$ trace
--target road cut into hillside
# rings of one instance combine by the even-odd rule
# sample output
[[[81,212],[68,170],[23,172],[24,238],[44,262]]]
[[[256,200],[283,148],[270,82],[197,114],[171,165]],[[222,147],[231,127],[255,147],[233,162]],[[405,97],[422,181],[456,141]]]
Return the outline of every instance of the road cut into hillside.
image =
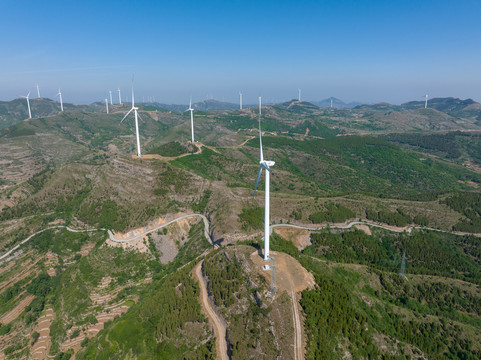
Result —
[[[202,310],[209,319],[209,320],[213,326],[216,338],[216,345],[217,359],[222,360],[228,360],[229,358],[227,351],[226,330],[227,330],[225,325],[213,308],[210,302],[207,289],[207,283],[202,273],[202,269],[203,259],[194,267],[193,274],[199,283],[201,293],[199,298]]]

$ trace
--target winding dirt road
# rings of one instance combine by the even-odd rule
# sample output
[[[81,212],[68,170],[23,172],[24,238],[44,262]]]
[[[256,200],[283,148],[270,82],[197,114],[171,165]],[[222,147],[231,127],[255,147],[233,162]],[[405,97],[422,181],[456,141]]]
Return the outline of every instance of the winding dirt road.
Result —
[[[142,237],[150,233],[160,229],[175,222],[182,220],[189,217],[201,217],[204,223],[204,235],[209,242],[213,244],[212,240],[209,233],[210,228],[209,223],[207,219],[204,215],[200,214],[188,214],[190,215],[185,215],[178,218],[174,219],[167,223],[159,226],[134,237],[122,240],[117,240],[111,230],[107,230],[111,241],[121,243],[128,242]],[[4,254],[0,256],[0,262],[18,249],[32,238],[37,235],[45,231],[52,229],[64,228],[68,231],[77,233],[84,232],[105,231],[106,229],[102,228],[96,229],[73,229],[67,226],[61,225],[51,226],[36,232],[25,239]],[[13,256],[6,261],[13,260],[14,256]]]
[[[214,328],[216,339],[216,345],[217,359],[222,360],[228,360],[226,336],[226,327],[223,321],[219,317],[212,307],[208,295],[207,288],[207,284],[205,279],[202,273],[202,268],[203,260],[196,265],[193,272],[199,283],[201,291],[200,297],[200,301],[203,312],[206,314]]]
[[[309,230],[310,231],[316,231],[321,230],[326,228],[341,229],[348,229],[356,225],[365,225],[379,228],[394,232],[400,233],[404,232],[411,233],[413,229],[435,231],[439,232],[446,233],[463,236],[466,235],[470,235],[478,237],[481,237],[481,234],[475,233],[468,233],[464,232],[443,230],[434,228],[419,226],[413,226],[401,228],[387,225],[383,225],[376,223],[365,221],[353,221],[345,225],[341,225],[331,224],[328,223],[315,227],[305,225],[285,224],[275,224],[270,226],[270,234],[274,228],[281,227],[286,227]]]
[[[302,331],[301,324],[298,307],[298,301],[296,293],[293,291],[291,291],[291,300],[293,311],[294,335],[294,359],[299,360],[304,359],[304,348],[302,344]]]
[[[185,215],[174,219],[164,224],[160,225],[141,234],[134,236],[130,238],[121,240],[115,239],[115,237],[111,230],[108,230],[109,237],[111,241],[119,243],[123,243],[132,241],[141,238],[146,235],[153,232],[163,228],[171,224],[189,217],[199,217],[203,220],[204,224],[204,235],[209,242],[213,245],[213,243],[209,233],[209,223],[207,219],[204,215],[200,214],[188,214],[190,215]]]

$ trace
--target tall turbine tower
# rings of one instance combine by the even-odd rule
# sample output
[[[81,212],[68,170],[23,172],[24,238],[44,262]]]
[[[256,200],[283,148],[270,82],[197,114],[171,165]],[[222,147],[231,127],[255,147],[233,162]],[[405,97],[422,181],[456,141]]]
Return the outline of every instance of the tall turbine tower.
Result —
[[[136,133],[137,151],[137,155],[140,159],[141,155],[140,142],[139,136],[138,123],[138,117],[140,117],[140,116],[137,111],[138,109],[139,108],[135,107],[134,96],[134,88],[133,84],[134,80],[132,77],[132,107],[129,111],[124,117],[121,121],[121,124],[129,114],[133,111],[134,111],[135,123]]]
[[[425,110],[427,108],[428,98],[428,94],[426,94],[425,97]]]
[[[31,114],[31,110],[29,100],[30,91],[27,95],[28,96],[21,96],[27,100],[27,104],[29,116],[30,120],[32,118]]]
[[[300,103],[301,99],[301,90],[299,87],[298,92],[298,100]]]
[[[37,86],[37,92],[38,98],[41,98],[39,89],[39,85],[37,83],[36,88]]]
[[[120,106],[122,103],[121,98],[121,94],[120,89],[119,87],[117,91],[118,91],[119,101]]]
[[[105,98],[106,109],[106,113],[109,114],[108,100],[106,99]]]
[[[255,187],[253,199],[264,167],[265,171],[265,196],[264,231],[264,261],[270,261],[269,250],[269,219],[270,199],[269,195],[270,189],[269,190],[270,180],[270,174],[274,175],[270,168],[276,163],[273,161],[264,160],[263,155],[262,141],[261,126],[261,97],[259,97],[259,128],[260,150],[260,163],[259,170]],[[269,270],[270,266],[266,263],[264,266],[264,270]]]
[[[57,95],[58,97],[59,95],[60,104],[62,113],[64,110],[63,106],[62,95],[59,87],[59,91]]]
[[[191,123],[191,140],[193,144],[194,142],[194,134],[193,117],[193,113],[194,109],[192,107],[192,101],[190,98],[189,108],[185,111],[190,111]]]
[[[109,90],[110,100],[110,104],[113,105],[112,96],[112,92],[113,91]]]
[[[332,110],[333,106],[333,101],[331,96],[330,101],[330,107]]]
[[[239,92],[240,100],[240,110],[242,110],[243,109],[242,104],[242,92]]]

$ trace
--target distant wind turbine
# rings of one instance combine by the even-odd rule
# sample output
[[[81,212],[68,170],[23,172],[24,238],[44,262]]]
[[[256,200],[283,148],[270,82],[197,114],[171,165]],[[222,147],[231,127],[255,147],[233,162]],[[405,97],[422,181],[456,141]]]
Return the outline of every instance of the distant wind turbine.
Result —
[[[425,110],[427,108],[428,98],[428,94],[426,94],[425,97]]]
[[[298,92],[298,100],[300,103],[301,99],[301,90],[299,87]]]
[[[110,104],[113,105],[112,96],[112,92],[113,91],[109,90],[110,100]]]
[[[119,101],[120,106],[122,103],[121,98],[121,94],[120,89],[119,87],[117,91],[118,91]]]
[[[330,107],[332,110],[333,106],[333,100],[331,96],[330,101]]]
[[[58,97],[59,95],[60,104],[62,113],[64,110],[63,106],[62,95],[59,87],[59,91],[57,95]]]
[[[39,85],[37,83],[36,88],[37,86],[37,92],[38,98],[41,98],[39,89]]]
[[[27,100],[27,104],[29,116],[30,120],[32,118],[30,105],[29,100],[29,98],[30,92],[25,96],[21,96]]]
[[[106,113],[109,114],[108,100],[106,99],[105,98],[106,109]]]
[[[265,200],[264,223],[264,261],[270,261],[269,250],[269,219],[270,199],[269,192],[270,174],[274,174],[269,167],[275,165],[275,162],[273,161],[264,160],[263,153],[262,143],[261,122],[261,97],[259,97],[259,128],[260,150],[260,163],[259,170],[255,187],[253,198],[254,198],[260,178],[261,177],[263,168],[265,169]],[[269,264],[265,264],[264,267],[265,270],[269,270],[270,268]]]
[[[134,79],[132,76],[132,107],[124,117],[121,121],[121,123],[123,122],[132,111],[134,111],[135,124],[136,132],[137,151],[137,155],[140,159],[141,155],[140,142],[139,136],[138,123],[138,117],[140,117],[140,116],[137,111],[138,109],[139,108],[135,107],[134,96]]]
[[[190,98],[189,108],[185,111],[190,111],[191,123],[191,140],[193,144],[194,142],[194,132],[193,117],[193,113],[194,109],[192,107],[192,99]]]
[[[239,92],[240,100],[240,110],[242,110],[243,109],[242,104],[242,92]]]

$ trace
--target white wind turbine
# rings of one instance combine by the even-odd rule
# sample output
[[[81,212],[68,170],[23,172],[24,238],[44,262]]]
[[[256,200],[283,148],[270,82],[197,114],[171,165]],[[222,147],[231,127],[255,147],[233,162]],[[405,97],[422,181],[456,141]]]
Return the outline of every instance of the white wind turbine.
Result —
[[[106,99],[105,98],[106,109],[106,113],[109,114],[108,100]]]
[[[27,100],[27,103],[29,116],[30,120],[32,118],[30,105],[29,100],[29,98],[30,92],[25,96],[21,96]]]
[[[194,132],[193,117],[193,113],[194,109],[192,107],[192,99],[190,98],[189,108],[185,111],[190,111],[191,123],[191,140],[193,144],[194,142]]]
[[[299,87],[298,92],[298,100],[300,103],[301,99],[301,90]]]
[[[57,95],[58,97],[59,95],[60,104],[62,113],[64,110],[63,106],[62,95],[59,87],[59,91]]]
[[[112,92],[113,91],[109,90],[110,100],[110,104],[113,105],[112,96]]]
[[[427,108],[428,98],[428,94],[426,94],[425,97],[425,108],[424,106],[425,110]]]
[[[259,128],[260,150],[260,163],[259,170],[255,187],[253,198],[254,198],[257,188],[262,173],[263,167],[265,170],[265,201],[264,224],[264,261],[270,261],[269,250],[269,221],[270,199],[269,193],[270,191],[269,187],[270,183],[270,174],[274,175],[270,168],[272,166],[276,163],[273,161],[264,160],[263,153],[262,143],[261,124],[261,97],[259,97]],[[268,264],[264,264],[264,270],[269,270],[270,266]]]
[[[37,92],[38,98],[41,98],[39,89],[39,85],[37,83],[36,88],[37,86]]]
[[[241,111],[243,107],[242,106],[242,92],[239,92],[240,100],[240,109]]]
[[[121,98],[121,94],[120,89],[119,87],[117,91],[118,91],[119,101],[120,106],[122,103]]]
[[[139,108],[135,107],[134,96],[134,90],[133,83],[134,81],[132,77],[132,107],[129,111],[124,117],[121,121],[121,124],[129,114],[133,111],[134,111],[135,123],[136,133],[137,151],[137,155],[140,159],[141,155],[140,142],[139,136],[138,123],[138,117],[140,117],[140,116],[137,111],[138,109]]]

